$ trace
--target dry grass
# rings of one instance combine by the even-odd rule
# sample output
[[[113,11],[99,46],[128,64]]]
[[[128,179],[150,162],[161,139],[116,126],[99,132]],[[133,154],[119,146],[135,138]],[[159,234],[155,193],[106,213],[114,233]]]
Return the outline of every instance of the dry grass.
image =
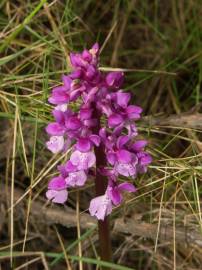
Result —
[[[13,269],[99,269],[104,266],[114,269],[159,270],[170,269],[189,270],[201,268],[202,226],[201,199],[202,147],[201,103],[202,99],[201,81],[202,77],[202,55],[201,44],[202,36],[201,5],[200,1],[157,1],[124,0],[112,1],[58,1],[17,1],[3,0],[0,4],[0,65],[1,69],[0,82],[0,167],[1,190],[0,195],[0,269],[9,269],[13,262]],[[46,138],[44,127],[50,119],[51,106],[47,102],[47,97],[52,86],[59,83],[61,74],[69,72],[68,52],[74,50],[80,50],[98,40],[102,47],[101,64],[103,71],[120,69],[126,72],[125,88],[134,94],[133,102],[144,107],[145,118],[138,124],[142,134],[150,140],[149,150],[154,159],[147,174],[135,180],[138,191],[135,196],[126,197],[126,202],[120,207],[115,209],[112,216],[112,233],[114,265],[103,265],[97,254],[97,236],[93,221],[89,217],[86,210],[93,191],[92,183],[81,190],[78,201],[77,190],[72,191],[67,206],[59,207],[48,204],[44,196],[48,179],[55,174],[56,165],[64,160],[66,156],[51,156],[44,146]]]

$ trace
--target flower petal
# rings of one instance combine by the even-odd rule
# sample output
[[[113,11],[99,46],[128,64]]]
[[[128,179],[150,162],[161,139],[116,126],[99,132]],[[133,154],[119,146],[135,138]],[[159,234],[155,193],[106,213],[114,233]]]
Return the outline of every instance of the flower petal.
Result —
[[[128,116],[129,120],[130,119],[138,120],[140,117],[141,112],[142,114],[142,108],[138,106],[132,105],[131,105],[127,107],[126,112]]]
[[[84,49],[84,51],[82,53],[82,58],[86,61],[90,62],[92,60],[92,56],[90,52],[88,50]]]
[[[123,147],[130,139],[130,137],[125,135],[121,136],[119,136],[117,140],[117,144],[116,142],[117,148],[121,149],[119,148],[123,148]]]
[[[96,160],[95,154],[93,152],[89,152],[83,153],[77,150],[74,152],[73,152],[70,158],[72,164],[78,167],[78,170],[85,170],[91,167],[95,164]]]
[[[112,205],[111,201],[106,194],[101,196],[95,197],[95,198],[91,200],[89,208],[89,213],[90,211],[91,216],[96,216],[98,220],[104,220],[105,218],[105,216],[109,215],[112,211]]]
[[[84,60],[82,59],[80,54],[74,53],[70,53],[70,61],[73,67],[80,67],[85,66],[84,64]]]
[[[83,121],[83,123],[86,127],[90,128],[91,127],[95,127],[97,124],[97,119],[87,119]]]
[[[108,161],[110,165],[114,165],[117,160],[116,154],[113,152],[108,152],[107,155],[107,161]]]
[[[48,188],[54,190],[58,190],[65,189],[66,187],[66,183],[63,177],[61,176],[57,176],[59,177],[55,177],[51,180],[50,181],[48,185]]]
[[[79,115],[80,113],[80,118],[82,121],[88,119],[90,119],[92,114],[92,109],[86,108],[84,108],[80,110]]]
[[[99,50],[99,44],[97,43],[95,43],[90,50],[89,50],[92,55],[98,54]]]
[[[64,86],[62,86],[54,88],[51,95],[48,100],[49,102],[49,103],[57,105],[60,104],[68,103],[69,101],[69,96],[65,89],[64,90]]]
[[[119,87],[123,84],[124,76],[123,72],[109,72],[106,77],[106,82],[108,86],[117,88]]]
[[[152,161],[152,157],[146,152],[139,152],[141,153],[137,153],[137,156],[140,164],[143,165],[147,165],[151,163]]]
[[[77,141],[76,145],[76,149],[82,152],[89,152],[91,148],[92,145],[89,139],[85,138],[81,138]]]
[[[114,127],[122,123],[123,121],[123,117],[119,114],[113,114],[109,117],[108,122],[109,127]]]
[[[117,154],[117,158],[120,163],[130,163],[132,159],[132,155],[129,151],[122,149],[118,151],[117,150],[116,156]]]
[[[70,90],[72,82],[72,80],[69,75],[62,75],[62,80],[64,84],[64,86],[67,91]]]
[[[55,121],[61,125],[64,125],[65,116],[64,112],[63,112],[59,110],[56,110],[56,109],[52,111],[52,113],[55,119]]]
[[[78,98],[81,94],[81,89],[79,88],[70,92],[70,96],[68,97],[70,97],[70,101],[74,101],[78,99]]]
[[[137,191],[137,190],[133,184],[126,182],[119,184],[118,187],[119,190],[122,191],[134,192]]]
[[[92,136],[91,134],[89,138],[92,143],[98,147],[100,144],[101,140],[99,136],[97,135],[92,134]]]
[[[71,161],[70,160],[66,162],[68,163],[65,164],[65,168],[66,172],[70,173],[68,172],[74,172],[78,170],[77,167],[78,166],[73,165]]]
[[[127,177],[136,175],[136,167],[131,164],[119,163],[117,163],[115,167],[115,171],[116,171],[120,174]]]
[[[63,178],[66,178],[68,174],[68,173],[65,168],[65,165],[58,165],[57,168]]]
[[[112,188],[110,192],[110,199],[112,200],[113,204],[117,206],[118,205],[120,204],[123,198],[118,188],[116,187],[114,188]]]
[[[53,202],[62,204],[67,200],[68,194],[67,190],[48,190],[46,193],[46,197]]]
[[[81,123],[79,119],[75,116],[73,116],[69,117],[65,122],[65,125],[67,129],[74,130],[76,130],[80,128],[81,127]]]
[[[87,177],[84,171],[79,171],[75,172],[69,173],[69,175],[65,180],[68,186],[74,187],[77,186],[83,186],[85,183],[87,179]]]
[[[136,151],[134,152],[139,152],[140,151],[146,146],[148,142],[145,140],[139,140],[137,141],[133,144],[131,148],[132,148],[132,150]]]
[[[51,139],[47,142],[46,143],[47,148],[53,153],[57,153],[61,151],[62,149],[63,151],[64,145],[64,140],[63,136],[53,136],[49,138]]]
[[[55,110],[58,110],[64,112],[67,110],[67,104],[59,104],[61,105],[57,105],[55,108]]]
[[[64,128],[60,125],[57,123],[50,123],[46,128],[46,132],[51,135],[56,136],[58,135],[59,136],[64,134],[65,132]]]
[[[102,139],[105,141],[107,136],[106,128],[101,128],[99,131],[99,135],[101,138]]]
[[[131,94],[129,93],[125,93],[121,91],[118,91],[116,95],[117,99],[117,103],[120,107],[125,108],[127,107],[128,103],[129,102],[131,98]]]

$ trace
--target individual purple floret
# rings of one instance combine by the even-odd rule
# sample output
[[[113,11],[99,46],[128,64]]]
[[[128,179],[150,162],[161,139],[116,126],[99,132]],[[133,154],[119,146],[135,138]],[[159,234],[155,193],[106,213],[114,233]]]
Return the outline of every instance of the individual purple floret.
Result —
[[[135,192],[136,189],[132,183],[120,179],[128,178],[133,179],[140,173],[145,173],[152,160],[150,155],[145,150],[148,141],[138,139],[138,132],[135,122],[141,118],[142,109],[138,106],[130,104],[131,94],[126,92],[121,88],[124,80],[124,76],[123,72],[114,72],[104,73],[99,71],[99,47],[96,42],[89,51],[85,49],[82,53],[70,53],[70,61],[72,65],[72,72],[68,75],[62,75],[62,84],[53,88],[52,92],[49,98],[49,102],[55,106],[52,112],[54,118],[54,122],[48,124],[45,131],[49,134],[50,138],[46,143],[47,148],[54,154],[61,152],[64,153],[70,149],[71,153],[66,163],[58,166],[59,175],[50,180],[46,197],[54,202],[63,204],[67,200],[69,188],[84,186],[90,175],[92,178],[96,173],[92,173],[98,166],[97,170],[103,177],[108,179],[108,184],[105,193],[91,200],[89,210],[90,214],[100,220],[104,220],[112,211],[113,206],[120,205],[123,199],[123,192]],[[105,156],[105,160],[102,166],[96,165],[96,155],[98,155],[100,147],[103,151]]]

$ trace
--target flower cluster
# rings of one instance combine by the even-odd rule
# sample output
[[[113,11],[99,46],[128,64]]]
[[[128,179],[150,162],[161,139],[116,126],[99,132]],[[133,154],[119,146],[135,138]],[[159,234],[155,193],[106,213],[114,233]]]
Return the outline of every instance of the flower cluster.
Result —
[[[142,110],[139,106],[129,105],[131,95],[120,89],[123,83],[124,76],[122,72],[110,72],[106,74],[99,71],[98,67],[99,47],[97,43],[89,50],[85,50],[81,53],[70,53],[70,59],[73,72],[67,76],[63,74],[62,78],[63,84],[53,88],[49,102],[56,106],[52,112],[55,122],[49,124],[46,128],[46,132],[50,135],[50,139],[46,144],[48,149],[53,153],[64,152],[71,147],[72,151],[69,159],[65,164],[58,166],[59,176],[52,178],[48,185],[47,198],[57,203],[63,203],[67,200],[69,188],[83,186],[87,180],[89,174],[93,175],[93,171],[96,165],[96,157],[94,151],[95,147],[102,147],[106,158],[106,167],[99,168],[99,173],[108,178],[108,185],[105,194],[97,197],[91,200],[89,210],[90,214],[97,217],[99,219],[104,220],[105,216],[111,213],[113,205],[119,205],[122,200],[122,191],[134,192],[136,189],[130,182],[118,182],[118,176],[125,177],[135,178],[137,174],[146,172],[147,166],[151,161],[151,157],[144,149],[147,143],[145,140],[134,140],[138,133],[135,123],[140,117]],[[76,100],[80,108],[76,110],[72,105]]]

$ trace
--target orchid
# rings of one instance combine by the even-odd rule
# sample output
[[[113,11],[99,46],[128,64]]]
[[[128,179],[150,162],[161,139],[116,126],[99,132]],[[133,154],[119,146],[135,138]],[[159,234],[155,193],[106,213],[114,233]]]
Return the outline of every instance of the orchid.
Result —
[[[96,42],[90,50],[85,49],[82,53],[70,53],[70,60],[72,67],[72,72],[68,75],[62,75],[62,84],[53,88],[48,101],[55,106],[52,112],[55,121],[47,125],[46,130],[50,138],[46,143],[47,148],[54,154],[61,152],[65,153],[69,148],[71,152],[69,159],[66,163],[58,166],[59,175],[50,180],[46,197],[56,203],[64,204],[68,197],[68,190],[71,188],[84,186],[90,175],[95,177],[96,183],[96,173],[102,174],[104,180],[106,177],[108,181],[104,194],[100,194],[91,200],[89,210],[90,214],[100,220],[104,220],[106,216],[112,212],[113,206],[120,205],[123,200],[123,192],[135,192],[136,188],[133,184],[125,180],[120,181],[120,178],[136,178],[139,173],[145,173],[152,160],[151,156],[145,150],[148,141],[138,139],[138,131],[135,123],[141,118],[142,108],[138,106],[130,104],[131,94],[126,92],[122,89],[124,78],[123,72],[114,72],[104,73],[99,70],[99,46]],[[104,160],[99,165],[99,151],[104,152]],[[71,106],[78,104],[79,106]],[[94,175],[91,171],[95,171]]]

